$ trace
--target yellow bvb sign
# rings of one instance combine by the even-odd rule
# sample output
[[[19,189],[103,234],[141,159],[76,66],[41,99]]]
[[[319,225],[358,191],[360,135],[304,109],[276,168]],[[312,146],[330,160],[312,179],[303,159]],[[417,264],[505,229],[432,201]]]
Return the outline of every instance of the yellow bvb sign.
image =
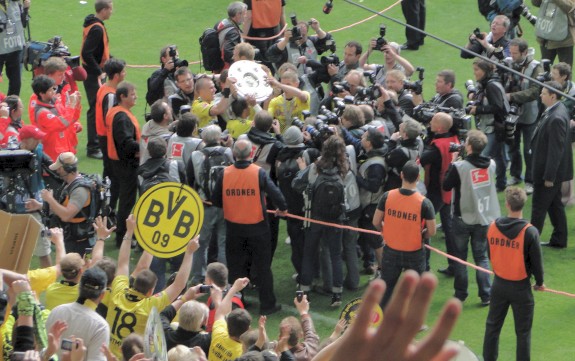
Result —
[[[134,209],[134,213],[137,223],[135,233],[137,239],[142,248],[153,255],[160,258],[169,258],[180,254],[184,252],[189,241],[199,233],[203,223],[204,210],[202,201],[197,193],[189,186],[173,182],[164,182],[154,186],[145,192],[139,199]]]

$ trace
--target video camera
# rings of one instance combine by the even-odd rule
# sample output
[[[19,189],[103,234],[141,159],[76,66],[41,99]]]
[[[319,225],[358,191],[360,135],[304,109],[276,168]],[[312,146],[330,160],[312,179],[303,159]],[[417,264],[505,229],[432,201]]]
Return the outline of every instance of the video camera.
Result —
[[[35,154],[27,150],[13,149],[9,150],[0,150],[0,208],[7,210],[8,212],[15,213],[17,210],[17,198],[26,196],[30,194],[29,183],[30,176],[35,172]]]
[[[461,139],[465,139],[467,133],[471,128],[471,116],[467,115],[463,109],[459,109],[443,107],[433,103],[427,102],[414,107],[413,118],[414,118],[427,127],[428,127],[434,115],[441,111],[448,114],[453,118],[453,124],[450,130],[452,134],[456,135]]]
[[[32,70],[42,65],[42,63],[51,57],[55,56],[63,58],[69,66],[73,69],[80,66],[80,56],[71,56],[69,49],[62,41],[62,36],[55,36],[47,42],[38,42],[34,41],[27,43],[25,49],[24,48],[23,61],[25,67],[28,71],[28,66],[32,66]]]
[[[171,57],[174,64],[174,72],[176,68],[183,67],[188,67],[189,64],[187,60],[181,59],[178,58],[177,47],[176,45],[171,45],[169,48],[169,56]]]
[[[422,67],[417,67],[416,69],[418,72],[418,80],[414,82],[410,82],[406,80],[404,82],[404,88],[407,89],[412,90],[415,94],[419,95],[422,94],[423,89],[422,86],[423,86],[424,74],[425,69]]]
[[[385,37],[386,33],[386,27],[384,24],[380,24],[379,36],[376,40],[376,46],[374,47],[374,51],[375,50],[383,51],[383,47],[388,44],[388,43],[384,37]]]

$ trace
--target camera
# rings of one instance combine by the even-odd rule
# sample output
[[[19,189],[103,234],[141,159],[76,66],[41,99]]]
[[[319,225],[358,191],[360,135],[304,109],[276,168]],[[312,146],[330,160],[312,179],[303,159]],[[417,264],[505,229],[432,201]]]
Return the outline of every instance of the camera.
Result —
[[[515,135],[514,135],[519,115],[520,109],[518,105],[514,104],[510,104],[510,108],[507,116],[505,119],[505,142],[509,145],[513,145],[515,139]]]
[[[61,344],[61,349],[64,350],[68,351],[72,351],[72,348],[74,344],[74,341],[66,339],[62,339]]]
[[[415,94],[419,95],[422,94],[423,88],[422,88],[424,77],[424,73],[425,69],[422,67],[417,67],[418,75],[418,80],[414,82],[404,81],[404,88],[410,90],[412,90]]]
[[[380,24],[379,36],[376,40],[376,46],[374,47],[374,51],[375,50],[383,51],[383,47],[388,44],[388,43],[384,37],[385,37],[386,33],[386,27],[384,24]]]
[[[326,66],[330,64],[331,64],[338,66],[340,64],[340,60],[338,56],[336,54],[332,54],[328,56],[322,56],[320,59],[321,64]]]
[[[210,292],[210,289],[213,287],[210,285],[201,285],[199,289],[199,293],[205,294]]]
[[[522,4],[518,7],[522,9],[521,14],[524,18],[530,22],[534,27],[537,21],[537,16],[533,15],[525,4]]]
[[[291,22],[293,27],[291,30],[292,30],[292,35],[290,41],[292,41],[294,42],[302,39],[302,35],[300,30],[298,26],[298,23],[296,14],[292,14],[290,17]]]
[[[463,152],[465,148],[465,144],[450,142],[448,150],[450,153],[454,153],[458,152],[459,153]]]
[[[339,82],[332,84],[331,90],[333,94],[337,94],[341,93],[345,91],[349,92],[350,90],[350,86],[348,82],[346,81],[341,81],[343,82]]]
[[[473,33],[477,39],[483,40],[485,37],[485,35],[481,32],[479,28],[475,28],[473,31]]]
[[[169,47],[169,56],[171,57],[174,64],[174,70],[179,67],[187,67],[189,64],[187,60],[181,59],[178,58],[177,47],[178,46],[173,45]]]
[[[466,81],[464,85],[466,90],[467,90],[467,96],[468,98],[470,94],[477,94],[478,90],[476,86],[475,87],[475,82],[472,80],[470,79]]]
[[[334,104],[336,112],[331,111],[324,106],[321,106],[319,110],[318,109],[318,114],[317,119],[327,124],[332,125],[339,125],[339,117],[338,112],[344,110],[340,110],[342,107],[345,108],[345,103],[341,100],[334,100]],[[316,127],[317,129],[317,124]]]
[[[304,291],[298,290],[296,292],[296,298],[298,303],[301,303],[303,299],[304,293]]]
[[[62,57],[71,68],[75,68],[80,66],[80,56],[71,56],[69,49],[62,41],[62,36],[55,36],[47,42],[37,42],[35,41],[29,42],[24,50],[23,59],[23,63],[26,69],[30,66],[34,69],[41,66],[43,62],[53,56]]]
[[[543,68],[543,73],[536,77],[536,80],[543,82],[550,81],[551,79],[551,72],[550,74],[552,62],[548,59],[541,59],[541,64]]]
[[[356,93],[355,98],[359,100],[375,100],[381,97],[382,96],[382,92],[380,87],[375,85],[372,85],[368,87],[358,87],[358,89]]]
[[[433,103],[427,102],[414,107],[413,117],[423,125],[428,126],[435,113],[442,112],[449,114],[453,120],[453,124],[450,130],[451,133],[457,135],[460,139],[464,139],[471,128],[471,116],[467,115],[463,109],[459,109],[443,107]]]

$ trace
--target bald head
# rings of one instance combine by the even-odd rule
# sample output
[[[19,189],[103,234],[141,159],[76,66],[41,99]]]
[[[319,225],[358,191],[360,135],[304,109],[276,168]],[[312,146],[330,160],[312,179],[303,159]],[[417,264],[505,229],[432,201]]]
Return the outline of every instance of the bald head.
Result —
[[[445,133],[449,131],[453,124],[453,119],[449,114],[441,112],[437,112],[433,117],[430,124],[431,126],[431,131],[437,134]]]
[[[240,139],[234,144],[233,151],[234,158],[237,160],[249,160],[252,148],[252,144],[249,140],[245,139]]]

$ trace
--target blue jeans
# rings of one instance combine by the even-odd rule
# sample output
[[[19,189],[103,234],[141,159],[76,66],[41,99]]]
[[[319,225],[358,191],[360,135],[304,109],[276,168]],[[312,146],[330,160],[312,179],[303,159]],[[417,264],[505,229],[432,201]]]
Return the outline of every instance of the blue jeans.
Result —
[[[342,229],[336,228],[316,224],[312,224],[306,231],[302,269],[302,275],[300,276],[301,286],[303,291],[309,291],[317,268],[317,262],[320,243],[323,251],[330,260],[331,264],[330,269],[325,272],[323,276],[327,273],[331,276],[333,293],[341,293],[343,281],[342,260]]]
[[[483,149],[482,155],[492,158],[495,162],[496,166],[496,187],[499,191],[505,189],[507,183],[506,178],[507,161],[506,158],[505,143],[503,142],[497,141],[495,133],[486,134],[488,141],[487,146]]]
[[[425,271],[426,263],[425,248],[412,252],[397,251],[384,245],[384,249],[382,262],[381,277],[385,282],[387,286],[384,296],[380,304],[383,310],[392,295],[397,282],[401,274],[405,270],[413,270],[420,274],[421,274]]]
[[[489,263],[487,253],[487,234],[488,226],[477,225],[466,225],[460,217],[454,217],[452,223],[454,246],[454,255],[462,260],[466,261],[467,259],[469,241],[471,241],[471,247],[475,265],[489,270]],[[455,297],[463,301],[468,297],[468,274],[466,266],[456,261],[454,271],[454,281]],[[491,287],[490,275],[477,269],[476,274],[476,279],[478,286],[478,295],[482,300],[489,299]]]
[[[206,269],[208,247],[214,233],[216,234],[218,247],[218,262],[226,264],[226,225],[223,216],[223,209],[212,206],[206,206],[204,209],[204,219],[200,234],[198,250],[193,254],[191,271],[192,275],[192,283],[203,283]]]
[[[525,162],[525,178],[524,176],[525,183],[533,183],[531,174],[532,158],[531,154],[529,152],[529,145],[533,136],[534,131],[536,127],[536,123],[531,124],[517,124],[515,132],[515,137],[514,144],[509,149],[509,153],[511,160],[510,171],[510,175],[519,179],[522,179],[522,169],[523,159]],[[523,158],[522,158],[520,146],[522,135],[523,137]]]

